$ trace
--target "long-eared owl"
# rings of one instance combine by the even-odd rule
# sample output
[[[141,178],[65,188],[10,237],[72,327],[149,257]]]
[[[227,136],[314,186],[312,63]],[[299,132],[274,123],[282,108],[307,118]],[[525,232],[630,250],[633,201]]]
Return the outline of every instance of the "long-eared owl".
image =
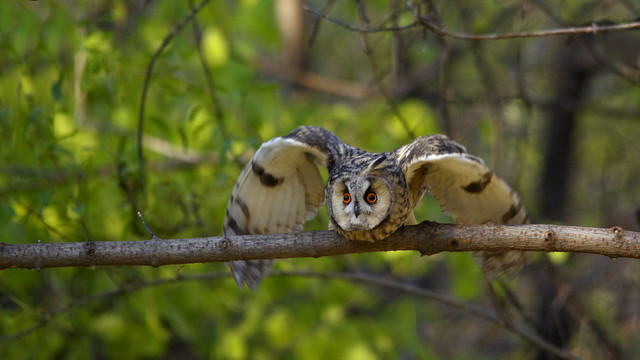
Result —
[[[346,144],[330,131],[314,126],[302,126],[285,136],[272,139],[262,145],[239,176],[228,202],[224,226],[224,235],[262,234],[304,231],[305,221],[315,217],[322,202],[326,199],[326,206],[331,228],[349,240],[377,241],[386,238],[402,226],[417,223],[412,211],[427,190],[458,224],[481,224],[489,222],[519,224],[528,222],[526,212],[517,195],[507,184],[486,167],[482,159],[467,153],[464,147],[443,135],[426,135],[390,152],[371,153]],[[231,271],[239,287],[245,282],[253,290],[270,269],[273,260],[230,261]],[[490,276],[521,266],[526,260],[526,253],[517,250],[484,254],[484,268]],[[317,166],[327,167],[329,176],[326,187]]]

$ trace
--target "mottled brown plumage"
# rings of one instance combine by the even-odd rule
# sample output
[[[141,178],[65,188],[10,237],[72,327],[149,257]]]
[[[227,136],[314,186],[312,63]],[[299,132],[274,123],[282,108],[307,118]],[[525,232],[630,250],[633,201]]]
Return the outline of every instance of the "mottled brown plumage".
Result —
[[[330,225],[343,236],[352,240],[375,241],[386,238],[403,225],[416,223],[412,211],[427,190],[440,204],[460,224],[482,224],[490,221],[514,224],[527,222],[526,212],[515,193],[486,167],[481,159],[467,153],[465,148],[443,135],[422,136],[409,144],[386,153],[370,153],[342,142],[336,135],[320,127],[303,126],[284,137],[275,138],[263,144],[240,175],[228,203],[224,227],[225,235],[280,233],[303,231],[305,222],[315,216],[321,203],[326,199]],[[231,261],[230,266],[239,287],[245,282],[254,290],[270,267],[273,260]],[[506,252],[498,254],[487,254],[485,268],[491,277],[502,271],[520,266],[525,258],[522,252]],[[329,178],[325,188],[317,166],[327,167]]]

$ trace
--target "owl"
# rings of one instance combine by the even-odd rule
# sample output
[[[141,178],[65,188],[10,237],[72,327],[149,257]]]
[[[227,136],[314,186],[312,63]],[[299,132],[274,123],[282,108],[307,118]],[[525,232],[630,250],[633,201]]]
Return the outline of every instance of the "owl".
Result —
[[[314,126],[302,126],[285,136],[272,139],[263,144],[240,174],[228,202],[224,225],[224,235],[262,234],[300,232],[304,230],[306,221],[315,217],[321,204],[325,201],[330,224],[343,237],[355,241],[378,241],[386,238],[404,225],[417,224],[412,211],[427,191],[436,199],[443,209],[459,224],[481,224],[489,222],[519,224],[528,222],[526,212],[515,192],[489,169],[480,158],[466,153],[466,148],[443,135],[430,135],[419,137],[409,144],[389,152],[371,153],[345,143],[330,131]],[[237,284],[241,289],[245,282],[253,291],[269,270],[273,260],[230,261],[230,267]],[[484,268],[490,276],[521,266],[526,260],[526,253],[518,251],[506,251],[497,253],[484,253]],[[319,172],[319,165],[328,169],[328,178],[326,186]]]

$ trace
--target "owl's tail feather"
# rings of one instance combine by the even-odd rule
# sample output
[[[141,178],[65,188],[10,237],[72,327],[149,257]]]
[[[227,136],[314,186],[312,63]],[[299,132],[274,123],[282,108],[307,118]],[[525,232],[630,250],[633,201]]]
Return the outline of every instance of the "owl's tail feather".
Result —
[[[482,257],[482,265],[483,271],[488,280],[491,281],[503,274],[510,276],[517,274],[520,269],[530,261],[532,254],[531,252],[516,250],[508,250],[510,251],[488,252],[475,252],[475,255]]]
[[[234,261],[228,263],[237,285],[240,289],[244,289],[244,282],[249,287],[251,291],[255,291],[258,287],[262,279],[268,275],[274,260],[249,260],[245,261]]]

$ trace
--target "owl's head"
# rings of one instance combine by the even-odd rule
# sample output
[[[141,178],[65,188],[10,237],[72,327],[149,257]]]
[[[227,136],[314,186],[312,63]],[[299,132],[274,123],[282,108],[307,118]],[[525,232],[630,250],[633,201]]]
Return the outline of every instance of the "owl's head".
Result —
[[[397,176],[383,167],[373,165],[379,165],[374,161],[365,170],[343,171],[338,171],[336,177],[329,180],[326,197],[327,201],[327,209],[331,220],[341,234],[348,238],[358,240],[376,240],[386,237],[397,228],[400,224],[390,231],[388,226],[379,227],[389,221],[390,213],[397,212],[396,208],[400,197],[407,196],[402,184],[397,183]],[[378,234],[378,230],[382,231],[384,229],[383,233]]]

